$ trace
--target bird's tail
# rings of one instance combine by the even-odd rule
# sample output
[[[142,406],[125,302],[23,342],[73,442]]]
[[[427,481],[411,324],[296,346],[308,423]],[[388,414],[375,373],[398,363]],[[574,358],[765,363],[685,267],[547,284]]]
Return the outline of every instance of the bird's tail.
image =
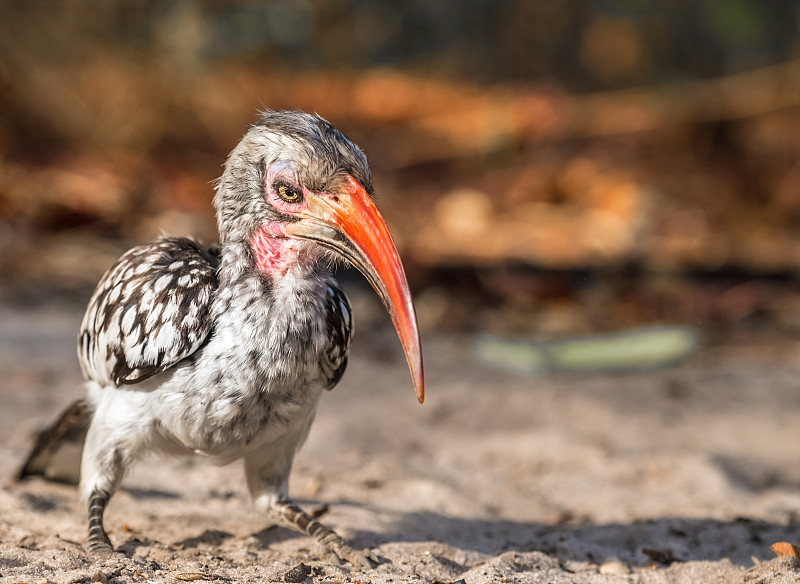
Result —
[[[29,456],[15,476],[19,479],[35,476],[41,476],[48,480],[78,485],[80,475],[80,467],[82,451],[92,414],[89,404],[84,400],[77,400],[70,405],[53,424],[40,431]]]

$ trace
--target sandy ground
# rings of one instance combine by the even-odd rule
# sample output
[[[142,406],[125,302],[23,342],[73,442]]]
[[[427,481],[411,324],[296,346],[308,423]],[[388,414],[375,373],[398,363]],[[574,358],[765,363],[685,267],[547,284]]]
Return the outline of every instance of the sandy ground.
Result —
[[[704,348],[680,367],[648,375],[526,377],[487,369],[470,358],[468,339],[425,336],[428,398],[424,406],[417,405],[394,333],[357,331],[350,367],[342,384],[324,398],[311,437],[295,463],[291,494],[310,510],[329,506],[323,520],[360,547],[373,549],[384,561],[372,571],[336,565],[315,542],[252,512],[239,466],[212,467],[201,461],[152,460],[139,464],[112,501],[106,517],[111,539],[127,558],[95,563],[83,551],[86,524],[74,488],[35,480],[18,483],[9,479],[26,452],[32,435],[81,392],[73,346],[81,311],[70,306],[35,310],[0,309],[0,466],[4,475],[0,495],[0,573],[4,582],[170,582],[195,581],[241,582],[272,581],[405,583],[500,582],[611,583],[744,582],[768,584],[800,581],[800,563],[792,558],[775,558],[769,545],[782,540],[800,545],[800,342],[754,343]]]

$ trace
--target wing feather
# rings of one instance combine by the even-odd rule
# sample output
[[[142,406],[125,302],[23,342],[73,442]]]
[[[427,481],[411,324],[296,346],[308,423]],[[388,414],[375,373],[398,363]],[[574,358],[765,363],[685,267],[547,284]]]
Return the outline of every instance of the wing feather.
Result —
[[[320,365],[327,380],[327,389],[332,389],[339,381],[343,375],[346,368],[352,335],[352,319],[349,301],[342,290],[336,284],[329,284],[325,301],[326,313],[326,325],[328,340]]]
[[[212,328],[209,312],[212,298],[217,287],[218,256],[190,239],[164,236],[149,244],[133,248],[124,254],[106,273],[100,281],[88,305],[78,336],[78,355],[84,377],[105,385],[116,385],[136,383],[168,368],[193,353],[202,345]]]

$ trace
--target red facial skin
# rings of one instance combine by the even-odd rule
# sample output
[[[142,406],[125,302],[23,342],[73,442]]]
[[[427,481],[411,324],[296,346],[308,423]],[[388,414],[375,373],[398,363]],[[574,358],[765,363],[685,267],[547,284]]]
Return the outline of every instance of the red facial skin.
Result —
[[[281,222],[270,222],[257,229],[250,241],[256,267],[260,273],[273,278],[284,276],[292,270],[307,271],[318,260],[318,254],[313,254],[306,243],[289,237],[285,231],[285,224]]]
[[[274,221],[264,224],[253,233],[250,243],[257,269],[263,274],[272,277],[284,276],[293,269],[307,271],[319,258],[320,254],[314,254],[307,242],[289,236],[286,232],[286,222]],[[294,216],[307,212],[309,190],[298,186],[299,181],[282,164],[278,163],[270,166],[265,177],[265,198],[272,207],[284,214]],[[302,200],[296,203],[285,202],[275,191],[273,184],[279,179],[295,187],[302,195]]]

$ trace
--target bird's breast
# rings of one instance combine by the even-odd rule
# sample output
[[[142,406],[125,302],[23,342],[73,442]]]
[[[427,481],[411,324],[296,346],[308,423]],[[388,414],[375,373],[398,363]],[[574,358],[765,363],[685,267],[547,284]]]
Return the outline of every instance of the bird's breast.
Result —
[[[172,429],[176,439],[187,449],[223,458],[237,458],[250,448],[261,448],[270,443],[305,434],[314,414],[322,390],[329,383],[322,365],[327,344],[326,319],[323,302],[313,297],[304,299],[293,297],[294,307],[273,294],[267,301],[234,299],[220,315],[209,340],[169,386],[165,401],[173,401],[172,419],[165,421],[164,427]]]

